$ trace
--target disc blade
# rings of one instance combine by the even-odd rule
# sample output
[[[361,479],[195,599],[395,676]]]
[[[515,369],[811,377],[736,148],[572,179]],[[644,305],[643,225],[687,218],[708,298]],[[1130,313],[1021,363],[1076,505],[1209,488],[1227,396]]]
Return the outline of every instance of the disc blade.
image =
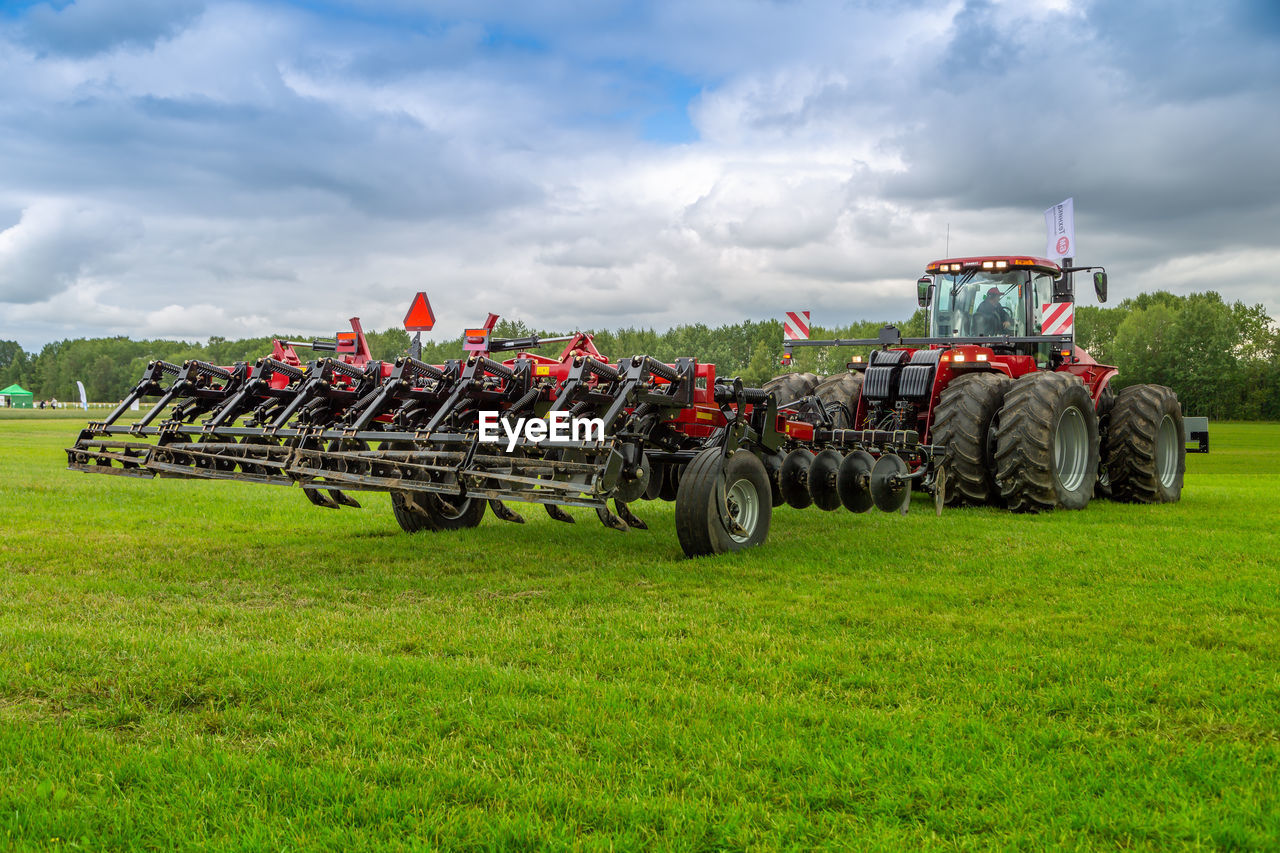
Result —
[[[938,469],[935,476],[934,490],[935,508],[935,512],[936,516],[941,517],[945,502],[946,474],[946,465],[941,465]]]
[[[808,488],[808,477],[809,469],[814,458],[814,454],[806,448],[799,448],[788,454],[783,463],[779,480],[779,488],[784,499],[790,506],[799,509],[809,506],[813,501]]]
[[[664,480],[666,476],[665,465],[660,463],[651,463],[648,481],[644,495],[644,499],[649,500],[655,500],[659,498]]]
[[[651,464],[647,455],[642,453],[641,459],[634,472],[624,472],[612,496],[626,504],[642,498],[646,493],[651,477]]]
[[[675,501],[684,466],[672,463],[662,465],[663,478],[659,488],[659,498],[664,501]]]
[[[761,457],[770,481],[772,506],[776,507],[785,503],[780,488],[781,467],[787,455],[779,451],[774,453],[766,454]]]
[[[838,489],[838,474],[843,458],[839,451],[832,449],[827,449],[818,453],[814,458],[809,469],[808,488],[814,505],[824,511],[834,511],[842,505]]]
[[[842,505],[851,512],[862,513],[869,511],[874,505],[869,486],[871,472],[876,460],[867,451],[857,450],[845,457],[838,472],[837,487]]]
[[[873,501],[877,508],[886,512],[894,512],[899,510],[905,505],[910,493],[908,481],[900,479],[909,472],[906,463],[895,454],[885,453],[879,457],[872,469],[870,481],[870,489]]]

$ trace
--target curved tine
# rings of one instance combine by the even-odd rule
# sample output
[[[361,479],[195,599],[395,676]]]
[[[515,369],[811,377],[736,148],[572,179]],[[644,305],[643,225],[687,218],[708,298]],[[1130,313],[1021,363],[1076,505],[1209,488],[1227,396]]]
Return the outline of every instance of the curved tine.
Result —
[[[353,498],[349,496],[343,491],[335,489],[329,489],[329,494],[337,503],[346,506],[356,508],[360,508],[361,504]]]
[[[567,523],[575,523],[575,518],[567,513],[564,509],[559,506],[550,504],[544,504],[547,513],[552,519]]]
[[[309,488],[302,488],[307,499],[317,506],[325,508],[338,509],[339,506],[332,498],[318,490]]]
[[[623,532],[629,529],[628,525],[621,519],[616,516],[604,506],[596,507],[597,514],[603,524],[607,527]]]
[[[626,503],[615,499],[614,501],[616,513],[622,520],[627,525],[633,528],[644,530],[648,530],[648,525],[640,519],[631,511]]]
[[[508,507],[501,500],[495,499],[490,499],[488,503],[494,514],[501,520],[514,523],[521,524],[525,523],[524,517]]]

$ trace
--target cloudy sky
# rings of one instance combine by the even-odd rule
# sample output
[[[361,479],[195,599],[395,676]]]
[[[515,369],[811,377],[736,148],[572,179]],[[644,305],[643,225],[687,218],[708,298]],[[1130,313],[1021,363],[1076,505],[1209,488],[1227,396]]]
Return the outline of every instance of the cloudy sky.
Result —
[[[493,311],[546,328],[736,322],[807,307],[819,324],[906,317],[914,307],[912,283],[928,260],[950,253],[1044,252],[1043,208],[1074,196],[1080,260],[1109,268],[1114,300],[1151,289],[1212,290],[1280,312],[1280,7],[1274,1],[860,0],[537,0],[226,2],[219,0],[84,0],[0,5],[0,335],[32,349],[57,338],[97,335],[235,337],[287,330],[329,334],[355,313],[376,329],[398,324],[414,291],[428,290],[440,320],[435,337],[449,336]]]

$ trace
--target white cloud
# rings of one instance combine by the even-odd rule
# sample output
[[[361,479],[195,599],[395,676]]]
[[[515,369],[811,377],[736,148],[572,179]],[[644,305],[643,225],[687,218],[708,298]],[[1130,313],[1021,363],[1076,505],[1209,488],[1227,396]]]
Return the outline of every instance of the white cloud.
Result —
[[[65,289],[80,278],[119,272],[118,264],[112,264],[140,235],[139,226],[127,214],[58,200],[40,200],[23,209],[19,221],[0,233],[0,302],[27,303],[39,301]]]

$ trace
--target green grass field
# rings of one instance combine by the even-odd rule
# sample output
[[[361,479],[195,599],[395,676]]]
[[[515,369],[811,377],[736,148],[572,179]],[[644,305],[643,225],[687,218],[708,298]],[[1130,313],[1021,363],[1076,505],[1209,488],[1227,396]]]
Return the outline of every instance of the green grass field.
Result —
[[[0,848],[123,849],[673,848],[678,850],[944,847],[1277,848],[1280,832],[1280,425],[1213,425],[1211,455],[1190,457],[1183,501],[1155,508],[1097,502],[1082,512],[1019,517],[992,510],[955,510],[937,519],[922,496],[908,517],[778,509],[769,543],[748,554],[692,561],[681,558],[670,504],[636,504],[651,531],[616,534],[584,510],[567,526],[525,506],[526,526],[488,519],[474,532],[402,535],[383,496],[368,496],[364,509],[314,509],[297,490],[189,481],[140,481],[67,472],[62,448],[75,441],[81,412],[0,421]]]

